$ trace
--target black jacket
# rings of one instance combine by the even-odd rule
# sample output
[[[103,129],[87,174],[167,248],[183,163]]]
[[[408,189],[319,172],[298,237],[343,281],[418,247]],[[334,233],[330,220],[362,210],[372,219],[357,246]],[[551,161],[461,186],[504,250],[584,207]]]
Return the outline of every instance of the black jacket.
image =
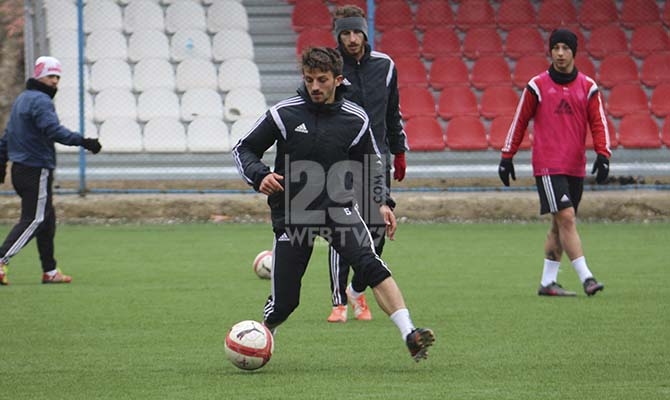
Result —
[[[347,54],[341,43],[339,49],[344,61],[343,69],[344,83],[346,87],[345,98],[354,102],[364,108],[371,121],[371,127],[381,151],[384,155],[402,153],[409,150],[406,135],[403,128],[399,105],[399,94],[396,68],[392,60],[387,54],[371,50],[370,46],[366,45],[365,53],[360,62]]]
[[[312,102],[303,85],[298,91],[298,95],[279,102],[268,110],[251,131],[234,146],[233,154],[238,170],[244,179],[257,190],[265,176],[271,172],[269,167],[260,160],[265,152],[276,142],[276,152],[273,171],[283,176],[285,191],[274,194],[268,197],[274,229],[280,229],[287,225],[297,225],[293,215],[285,215],[287,209],[296,211],[311,210],[326,210],[330,207],[350,206],[356,201],[363,204],[364,212],[378,212],[378,206],[388,202],[388,189],[385,184],[381,156],[369,127],[369,120],[363,109],[342,97],[339,88],[334,104],[316,104]],[[319,220],[301,225],[320,225]],[[360,173],[363,179],[354,176]],[[366,189],[360,190],[364,182]],[[349,159],[358,162],[350,164]]]

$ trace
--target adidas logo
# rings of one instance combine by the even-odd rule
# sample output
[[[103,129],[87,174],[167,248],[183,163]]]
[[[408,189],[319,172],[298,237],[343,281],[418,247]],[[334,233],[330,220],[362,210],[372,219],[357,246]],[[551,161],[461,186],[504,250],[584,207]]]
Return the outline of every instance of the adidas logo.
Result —
[[[305,134],[309,133],[307,128],[305,124],[306,123],[303,123],[296,127],[294,131],[297,132],[301,133],[305,133]]]
[[[562,114],[571,115],[573,114],[573,110],[572,110],[570,105],[566,100],[562,99],[557,108],[555,111],[556,114]]]
[[[287,234],[285,233],[284,233],[276,240],[279,241],[290,241],[290,240]]]
[[[563,195],[560,200],[565,203],[565,202],[569,202],[570,200],[566,194],[563,194]]]

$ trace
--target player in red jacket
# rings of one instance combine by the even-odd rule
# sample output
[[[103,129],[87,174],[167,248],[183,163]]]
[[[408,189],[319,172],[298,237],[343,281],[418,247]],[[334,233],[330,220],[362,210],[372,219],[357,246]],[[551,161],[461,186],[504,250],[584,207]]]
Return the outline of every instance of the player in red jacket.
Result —
[[[549,69],[532,78],[523,92],[505,142],[499,167],[499,176],[505,186],[509,186],[509,178],[515,179],[513,158],[518,150],[530,120],[534,121],[533,131],[532,166],[540,201],[540,214],[552,213],[552,221],[544,247],[545,257],[542,278],[538,294],[545,296],[576,296],[575,292],[565,290],[556,281],[563,251],[567,254],[581,281],[586,295],[591,296],[604,289],[604,285],[596,280],[587,265],[576,225],[576,213],[582,196],[586,162],[585,147],[587,127],[591,130],[597,158],[591,172],[596,174],[596,183],[604,183],[609,173],[609,159],[611,155],[607,122],[601,95],[595,81],[577,70],[574,59],[577,47],[577,35],[566,29],[556,29],[550,34],[549,45],[552,63]]]

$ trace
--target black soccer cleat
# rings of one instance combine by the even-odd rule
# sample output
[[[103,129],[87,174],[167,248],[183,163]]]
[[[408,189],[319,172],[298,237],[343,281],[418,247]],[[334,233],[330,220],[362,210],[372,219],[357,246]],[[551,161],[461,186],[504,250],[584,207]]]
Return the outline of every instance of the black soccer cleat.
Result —
[[[541,286],[538,290],[538,295],[543,296],[552,296],[567,297],[571,297],[576,296],[576,292],[564,290],[561,285],[555,282],[553,282],[546,286]]]
[[[428,328],[416,328],[406,336],[406,344],[413,359],[418,362],[422,359],[426,359],[428,355],[427,352],[428,348],[434,344],[435,336],[432,330]]]
[[[583,285],[584,291],[585,292],[587,296],[591,296],[595,295],[598,291],[600,291],[604,290],[604,286],[603,284],[598,282],[594,277],[589,278],[584,281]]]

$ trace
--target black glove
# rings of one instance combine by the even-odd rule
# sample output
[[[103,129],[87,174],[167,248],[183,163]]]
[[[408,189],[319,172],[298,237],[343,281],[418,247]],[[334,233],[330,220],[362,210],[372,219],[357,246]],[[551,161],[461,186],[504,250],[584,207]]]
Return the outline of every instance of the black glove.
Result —
[[[93,154],[97,154],[101,149],[102,147],[98,139],[90,138],[84,138],[82,143],[82,147],[83,147],[87,150],[91,151]]]
[[[0,184],[4,183],[6,175],[6,164],[2,164],[1,166],[0,164]]]
[[[592,168],[591,175],[597,172],[596,179],[596,183],[601,184],[605,183],[607,179],[609,172],[609,161],[607,157],[601,154],[598,154]]]
[[[509,178],[511,174],[512,180],[516,180],[515,172],[513,163],[511,158],[501,158],[498,170],[499,176],[502,182],[506,186],[510,186]]]

